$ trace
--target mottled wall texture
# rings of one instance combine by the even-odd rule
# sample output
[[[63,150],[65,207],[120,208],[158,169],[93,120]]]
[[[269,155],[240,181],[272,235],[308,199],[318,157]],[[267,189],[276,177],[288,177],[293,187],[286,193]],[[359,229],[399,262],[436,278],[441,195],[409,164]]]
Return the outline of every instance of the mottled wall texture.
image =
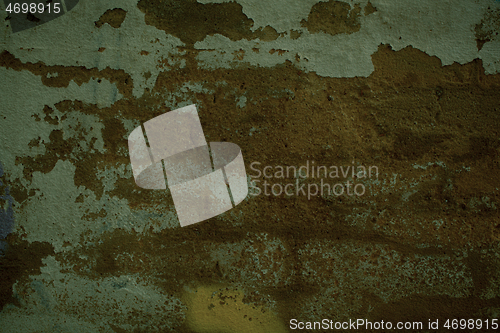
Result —
[[[290,332],[292,318],[304,323],[324,320],[420,321],[427,327],[428,321],[439,320],[441,332],[446,319],[499,319],[500,315],[500,2],[493,0],[422,1],[408,0],[233,0],[80,0],[72,10],[46,23],[27,14],[34,27],[14,33],[3,1],[0,5],[0,332]],[[233,142],[242,149],[250,192],[244,201],[224,214],[187,227],[180,226],[169,190],[145,190],[134,184],[127,141],[132,130],[155,116],[195,103],[207,142]],[[358,185],[356,194],[317,192],[321,184],[349,183]],[[300,172],[280,175],[280,167],[302,167]],[[329,175],[312,173],[312,167],[327,166]],[[359,171],[364,167],[374,171],[370,176]],[[288,194],[277,192],[289,183]]]

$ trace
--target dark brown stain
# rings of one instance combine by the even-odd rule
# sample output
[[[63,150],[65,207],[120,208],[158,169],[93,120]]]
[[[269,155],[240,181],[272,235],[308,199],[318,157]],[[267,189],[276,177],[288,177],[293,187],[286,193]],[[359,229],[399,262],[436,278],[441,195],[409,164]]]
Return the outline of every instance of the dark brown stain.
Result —
[[[0,287],[0,311],[5,305],[9,303],[20,306],[18,300],[13,297],[13,285],[17,282],[23,279],[28,279],[29,275],[34,275],[41,274],[40,269],[42,266],[42,259],[49,255],[53,255],[54,251],[53,246],[48,243],[40,242],[36,242],[30,243],[27,241],[19,239],[15,234],[10,234],[7,238],[8,248],[5,255],[0,257]]]
[[[401,159],[416,160],[427,154],[432,154],[434,149],[441,150],[443,147],[443,143],[450,139],[450,135],[418,135],[407,128],[394,135],[395,137],[393,149],[395,158]]]
[[[396,52],[382,45],[372,57],[376,70],[370,77],[349,79],[323,78],[313,73],[303,73],[290,62],[271,68],[246,68],[207,70],[197,68],[190,59],[186,67],[160,74],[153,89],[138,99],[129,98],[118,101],[111,107],[103,109],[77,101],[62,101],[55,106],[62,113],[75,111],[99,116],[105,128],[102,132],[107,152],[90,154],[82,151],[73,156],[69,153],[84,139],[83,133],[78,139],[63,140],[63,130],[54,130],[50,135],[50,142],[33,142],[46,145],[47,153],[34,157],[19,157],[17,163],[23,164],[25,177],[29,180],[33,171],[50,172],[58,160],[69,160],[76,166],[75,185],[91,189],[99,199],[103,192],[103,186],[93,175],[106,165],[113,166],[128,165],[126,133],[118,116],[143,122],[170,110],[164,106],[163,93],[174,91],[185,82],[202,82],[205,88],[213,90],[214,94],[192,93],[190,98],[197,103],[207,140],[235,142],[243,148],[247,165],[256,160],[271,165],[301,165],[308,159],[319,165],[348,165],[355,159],[367,165],[378,165],[381,171],[389,175],[396,170],[404,177],[412,177],[415,170],[411,165],[420,161],[441,160],[451,169],[457,169],[480,158],[491,162],[471,164],[473,172],[450,175],[441,174],[443,178],[452,177],[461,185],[469,179],[480,179],[479,185],[456,186],[450,193],[445,193],[445,179],[440,179],[436,185],[415,195],[416,207],[439,207],[438,202],[464,203],[466,199],[487,193],[494,200],[494,184],[499,184],[497,155],[498,150],[496,125],[499,121],[497,92],[499,85],[499,75],[485,75],[480,61],[443,67],[438,59],[410,47]],[[171,202],[168,192],[142,190],[136,187],[130,173],[119,179],[110,195],[127,199],[132,207],[152,206],[159,200]],[[289,199],[255,199],[261,209],[279,210],[286,202],[290,211],[309,210],[315,205],[300,198]],[[350,211],[349,201],[338,198],[325,200],[318,197],[313,199],[325,213],[327,221],[333,208],[338,221]],[[5,52],[0,60],[3,65],[43,73],[52,72],[51,67],[22,63]],[[245,94],[251,107],[241,113],[236,105],[237,95]],[[400,204],[401,193],[396,192],[372,199]],[[118,72],[110,78],[120,87],[124,87],[129,77]],[[45,120],[54,124],[64,121],[53,116],[50,108],[45,107]],[[447,212],[461,216],[467,212],[452,204]],[[219,86],[218,82],[226,82],[237,91],[229,93]],[[400,211],[388,209],[395,217],[409,213],[403,205]],[[263,134],[247,135],[253,127],[265,129]],[[418,215],[431,217],[433,210],[420,209]],[[353,123],[346,123],[341,111],[353,118]],[[376,218],[377,225],[386,225],[387,219]],[[295,212],[285,219],[296,220]],[[484,220],[480,224],[486,225],[491,222]],[[188,58],[197,54],[187,52]],[[230,132],[222,128],[236,129]]]
[[[409,189],[400,189],[399,183],[389,191],[358,199],[346,197],[256,197],[243,202],[229,213],[192,226],[139,234],[118,229],[105,233],[96,244],[88,244],[82,236],[82,249],[56,254],[57,259],[74,265],[74,272],[92,279],[136,273],[172,294],[181,294],[185,283],[220,283],[244,285],[253,295],[248,298],[255,302],[265,302],[264,293],[277,301],[280,314],[284,321],[300,310],[292,305],[320,294],[327,286],[307,276],[300,250],[308,244],[324,241],[342,243],[346,241],[384,245],[405,255],[451,256],[456,251],[468,251],[472,245],[494,250],[498,240],[498,213],[483,203],[475,208],[468,203],[473,199],[487,196],[499,207],[500,166],[498,160],[498,139],[500,75],[485,75],[480,59],[461,65],[442,66],[440,60],[411,47],[396,51],[383,44],[372,57],[375,70],[368,78],[329,78],[299,69],[296,62],[289,61],[271,68],[263,68],[244,65],[230,69],[200,69],[196,62],[197,51],[185,48],[186,67],[160,73],[153,88],[137,99],[130,94],[130,78],[121,71],[104,71],[57,67],[61,81],[42,81],[51,86],[67,84],[71,78],[81,83],[93,77],[102,77],[116,83],[125,98],[104,109],[79,101],[62,101],[54,107],[63,114],[74,111],[98,116],[104,127],[102,133],[106,152],[73,151],[84,138],[84,128],[75,128],[82,136],[65,141],[62,129],[53,129],[49,142],[33,142],[46,147],[45,155],[18,157],[17,164],[23,166],[25,179],[29,181],[33,171],[49,172],[59,160],[68,160],[76,167],[75,184],[93,190],[99,200],[105,188],[95,177],[96,172],[107,167],[128,166],[126,131],[121,119],[143,122],[171,110],[165,104],[165,96],[175,92],[187,82],[200,84],[213,93],[186,92],[185,97],[196,103],[207,141],[231,141],[242,147],[248,174],[250,162],[259,161],[265,165],[302,165],[308,160],[320,165],[351,165],[353,160],[380,168],[380,182],[390,183],[395,173],[399,181],[422,178],[407,202],[401,199]],[[491,306],[497,300],[481,301],[476,296],[457,299],[441,296],[414,295],[409,298],[386,304],[376,297],[366,294],[375,309],[374,317],[397,319],[416,312],[415,318],[431,318],[462,313],[462,309]],[[141,190],[135,184],[129,172],[118,180],[109,196],[127,200],[133,211],[147,209],[158,212],[157,222],[164,221],[157,204],[173,205],[168,191]],[[474,295],[480,295],[490,284],[495,261],[471,253],[471,260],[466,262],[474,282]],[[233,255],[241,259],[229,263],[211,258],[208,250],[224,244],[236,244],[250,240],[255,243],[254,250],[245,249]],[[43,77],[55,69],[41,64],[24,64],[9,53],[0,54],[0,65],[17,70],[28,70]],[[370,215],[361,227],[351,226],[345,221],[354,209],[371,209]],[[257,238],[260,233],[281,240],[282,247],[268,255],[263,254],[267,243]],[[47,106],[37,119],[60,125],[66,118],[57,118]],[[238,97],[246,95],[248,105],[243,111],[236,106]],[[33,195],[18,188],[12,195],[25,200]],[[429,221],[440,219],[464,223],[447,223],[438,229]],[[255,265],[255,257],[263,261],[266,274]],[[329,275],[325,267],[318,267],[317,275]],[[148,8],[146,16],[153,20],[153,8]],[[450,307],[450,311],[437,309],[439,304]],[[431,165],[426,164],[440,161],[447,166]],[[439,311],[431,317],[428,307]],[[409,233],[410,229],[419,233],[418,238]],[[427,169],[414,168],[414,165],[426,165]],[[260,129],[249,136],[251,128]],[[86,198],[82,196],[75,201],[84,202]],[[471,171],[459,171],[469,167]]]
[[[485,256],[478,252],[471,251],[468,256],[467,261],[471,276],[473,280],[474,286],[474,291],[473,296],[480,298],[482,295],[492,283],[495,283],[496,277],[496,273],[499,267],[496,265],[491,263]],[[497,304],[500,304],[498,301]]]
[[[99,28],[105,24],[107,23],[108,24],[114,28],[119,28],[125,19],[126,17],[127,12],[124,10],[120,8],[116,8],[114,9],[110,9],[105,12],[99,19],[99,20],[95,22],[95,27]]]
[[[361,8],[357,3],[352,9],[350,4],[340,1],[331,0],[327,2],[318,2],[312,7],[307,19],[301,22],[302,26],[307,28],[310,33],[317,33],[321,31],[328,34],[333,35],[344,33],[349,34],[359,31],[361,26],[359,18]]]
[[[447,319],[464,318],[474,318],[479,315],[481,310],[496,306],[500,303],[500,298],[497,297],[487,300],[475,297],[461,298],[455,298],[448,296],[411,295],[398,301],[382,304],[375,309],[370,319],[374,321],[391,321],[392,323],[409,321],[416,322],[422,322],[424,331],[428,329],[429,318],[432,321],[439,320],[439,328],[438,332],[450,331],[442,328]]]
[[[141,0],[138,4],[138,8],[145,13],[146,24],[154,26],[158,29],[163,30],[167,33],[177,37],[189,46],[193,46],[196,42],[201,41],[208,35],[220,34],[234,41],[244,39],[250,40],[258,38],[265,41],[275,40],[279,35],[275,29],[269,26],[264,27],[260,27],[254,31],[250,30],[253,26],[254,22],[245,15],[242,11],[242,6],[236,2],[216,3],[203,4],[193,0],[169,0],[159,3],[153,0]]]
[[[60,121],[60,119],[56,117],[52,116],[52,114],[54,111],[53,109],[47,106],[45,106],[43,110],[45,116],[43,120],[48,123],[52,125],[58,125]]]
[[[83,220],[95,220],[98,218],[103,218],[107,216],[107,212],[103,207],[99,212],[95,213],[91,212],[87,213],[83,216],[82,217]]]
[[[12,196],[17,202],[21,204],[29,198],[35,195],[36,191],[32,189],[28,191],[27,189],[18,184],[11,184],[10,193]],[[15,207],[17,203],[13,203],[13,207]]]
[[[469,152],[461,158],[477,161],[487,159],[495,160],[500,154],[499,147],[500,149],[500,140],[488,137],[480,136],[471,136],[469,139]]]
[[[23,63],[7,51],[3,51],[0,55],[0,66],[18,71],[27,70],[36,75],[40,76],[43,84],[49,87],[62,88],[67,88],[71,80],[80,85],[88,82],[93,78],[101,78],[109,80],[112,83],[116,83],[118,90],[126,97],[130,96],[132,92],[133,82],[131,77],[122,70],[113,70],[108,67],[101,71],[96,68],[88,69],[83,66],[47,66],[41,62],[34,63]],[[59,74],[57,76],[51,75],[55,73]]]
[[[33,15],[34,14],[28,13],[27,16],[27,20],[33,22],[37,23],[41,21],[41,20]]]
[[[296,40],[297,39],[301,36],[301,32],[297,30],[291,30],[290,33],[290,37],[292,40]]]
[[[500,30],[500,8],[493,9],[490,7],[488,7],[485,14],[483,19],[475,27],[475,32],[477,47],[478,51],[480,51],[484,45],[486,43],[490,41],[494,38],[498,38],[498,34]]]
[[[74,138],[64,138],[64,131],[57,128],[50,133],[48,142],[43,142],[47,152],[43,155],[39,155],[35,157],[16,157],[16,164],[22,164],[24,167],[24,175],[26,179],[31,180],[33,172],[38,171],[43,173],[47,173],[51,171],[59,160],[70,160],[76,167],[74,181],[77,186],[83,185],[94,192],[99,199],[103,193],[103,186],[101,182],[96,182],[94,176],[98,170],[101,162],[111,156],[98,153],[86,158],[82,160],[83,150],[78,151],[74,148],[80,146],[80,141],[85,140],[83,135],[85,131],[80,125],[73,129],[79,131],[81,136]],[[112,132],[103,133],[104,148],[115,153],[119,149],[124,148],[128,145],[122,140],[117,139],[124,131],[122,123],[115,119],[104,118],[103,122]],[[71,104],[64,102],[55,105],[64,113]],[[88,144],[92,147],[97,139],[93,138]],[[127,158],[122,157],[121,162],[126,164]],[[113,156],[114,163],[118,162],[117,156]]]

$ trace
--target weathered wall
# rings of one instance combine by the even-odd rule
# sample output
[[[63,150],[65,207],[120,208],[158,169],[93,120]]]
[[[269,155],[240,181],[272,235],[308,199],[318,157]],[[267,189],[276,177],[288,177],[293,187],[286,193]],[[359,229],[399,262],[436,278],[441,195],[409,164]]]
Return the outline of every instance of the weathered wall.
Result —
[[[498,318],[500,311],[500,134],[500,26],[498,1],[294,1],[290,0],[184,1],[139,0],[115,1],[82,0],[70,13],[38,27],[13,34],[2,7],[0,42],[0,326],[3,332],[286,332],[292,317],[302,321],[364,319],[389,321],[461,318]],[[224,215],[181,229],[168,191],[141,190],[133,181],[126,139],[135,126],[163,113],[195,102],[208,141],[231,141],[241,146],[249,177],[256,174],[249,165],[256,160],[263,166],[302,166],[308,162],[326,166],[378,166],[378,178],[346,177],[367,187],[364,196],[252,196]],[[297,180],[271,178],[269,184],[286,184]],[[307,178],[300,183],[313,184],[318,180]]]

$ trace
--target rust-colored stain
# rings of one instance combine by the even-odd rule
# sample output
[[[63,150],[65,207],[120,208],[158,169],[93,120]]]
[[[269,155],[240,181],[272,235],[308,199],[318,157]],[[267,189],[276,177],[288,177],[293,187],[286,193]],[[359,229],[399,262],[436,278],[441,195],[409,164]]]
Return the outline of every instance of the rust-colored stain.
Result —
[[[286,332],[285,326],[273,312],[273,311],[257,303],[250,302],[245,296],[244,291],[236,290],[232,290],[228,288],[214,286],[208,287],[203,286],[195,290],[189,290],[185,292],[185,298],[189,309],[187,320],[189,327],[196,332],[204,332],[208,333],[216,331],[222,333],[243,332],[274,332],[278,333],[282,332]]]
[[[389,46],[381,46],[373,58],[376,70],[370,77],[346,79],[322,78],[313,73],[301,73],[290,63],[269,69],[255,68],[203,70],[193,66],[160,75],[153,90],[138,99],[130,97],[102,110],[80,102],[62,101],[55,106],[62,113],[74,110],[99,116],[104,126],[105,153],[71,153],[80,139],[64,140],[62,130],[52,130],[49,142],[39,142],[47,148],[44,156],[18,158],[28,180],[34,171],[49,172],[58,160],[69,160],[76,166],[75,183],[93,191],[99,198],[103,193],[103,185],[93,177],[97,170],[129,163],[125,152],[124,128],[117,116],[144,121],[168,110],[161,106],[164,93],[175,90],[185,82],[199,82],[216,92],[212,95],[193,93],[191,97],[199,106],[205,135],[211,140],[235,142],[242,147],[247,162],[258,161],[272,165],[300,165],[309,159],[320,165],[349,165],[353,159],[363,159],[365,164],[377,165],[382,172],[380,180],[389,180],[395,172],[403,179],[425,177],[407,203],[400,201],[404,191],[396,188],[387,193],[367,194],[362,200],[296,197],[286,198],[261,196],[241,204],[240,226],[236,228],[224,219],[218,218],[186,228],[164,231],[140,236],[117,230],[104,234],[99,245],[93,244],[68,253],[55,254],[58,259],[75,265],[75,272],[94,278],[139,272],[170,292],[181,292],[185,281],[224,283],[238,282],[256,290],[273,285],[272,296],[279,301],[278,308],[282,318],[297,316],[299,308],[290,305],[311,292],[311,288],[323,288],[321,281],[313,282],[302,274],[304,261],[298,252],[307,243],[321,244],[328,238],[339,244],[349,239],[388,244],[390,248],[410,256],[423,251],[415,247],[423,241],[432,245],[424,252],[430,255],[450,254],[468,244],[491,246],[498,241],[498,213],[481,203],[479,209],[468,205],[472,197],[487,196],[498,201],[494,187],[500,184],[498,169],[499,145],[496,125],[499,121],[497,92],[500,87],[500,75],[484,76],[479,60],[465,65],[441,66],[440,61],[410,47],[395,53]],[[256,232],[280,239],[283,245],[282,254],[269,260],[264,266],[274,267],[268,280],[244,272],[252,269],[252,260],[260,255],[255,252],[238,253],[239,260],[226,263],[212,261],[206,250],[230,242],[243,242]],[[127,178],[119,178],[109,196],[127,199],[131,207],[153,206],[159,201],[171,201],[163,192],[137,189],[130,174]],[[126,94],[129,78],[118,71],[104,71],[55,68],[66,75],[60,75],[58,80],[87,79],[93,75],[113,80]],[[56,70],[23,63],[4,52],[1,62],[5,66],[39,73]],[[362,230],[344,223],[354,208],[371,208],[370,217],[364,220]],[[438,158],[447,165],[446,169],[436,166],[423,170],[414,169],[413,164]],[[244,93],[253,106],[240,111],[235,105],[235,97]],[[449,221],[445,228],[438,229],[420,222],[439,219]],[[374,314],[387,312],[387,305],[376,298],[370,304],[378,310]],[[432,303],[449,299],[436,297],[418,299],[423,309]],[[45,107],[45,122],[56,123],[66,121],[51,117],[52,109]],[[30,196],[12,183],[18,202]],[[116,259],[125,253],[132,253],[143,262]],[[328,266],[318,265],[314,274],[329,274]],[[251,126],[266,128],[264,132],[248,136]],[[472,296],[461,301],[465,304],[483,304]],[[443,317],[450,310],[435,308],[434,316]],[[464,166],[472,168],[471,174],[454,172]],[[217,87],[217,82],[227,82],[230,90]],[[478,262],[469,260],[470,271],[476,270]],[[407,230],[418,230],[418,236],[411,234]],[[17,276],[3,283],[12,284]],[[455,186],[451,189],[447,186],[450,180]],[[86,260],[77,258],[86,253]],[[391,224],[391,218],[401,222]],[[489,265],[484,260],[481,269]]]
[[[497,8],[495,9],[488,7],[485,15],[481,22],[475,26],[475,33],[478,52],[482,49],[485,43],[491,41],[493,37],[497,37],[500,30],[500,9]]]
[[[377,11],[376,6],[375,8],[369,0],[367,4],[364,8],[364,15],[366,16],[372,14]]]
[[[264,41],[275,40],[279,35],[274,28],[268,26],[252,31],[253,21],[246,16],[242,11],[242,6],[235,2],[202,4],[194,0],[178,0],[170,1],[164,5],[158,5],[157,1],[151,0],[140,0],[137,7],[146,14],[146,23],[177,37],[188,45],[193,45],[194,43],[202,40],[208,35],[220,34],[227,37],[232,40],[251,39],[260,39]]]

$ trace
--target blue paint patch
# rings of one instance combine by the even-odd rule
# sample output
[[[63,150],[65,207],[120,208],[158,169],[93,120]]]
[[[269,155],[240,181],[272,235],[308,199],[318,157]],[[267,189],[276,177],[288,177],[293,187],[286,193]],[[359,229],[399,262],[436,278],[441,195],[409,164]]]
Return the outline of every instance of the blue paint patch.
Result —
[[[3,165],[0,162],[0,256],[4,255],[7,249],[7,243],[4,239],[12,232],[14,225],[13,198],[10,195],[10,187],[5,185],[1,178],[4,174]]]

